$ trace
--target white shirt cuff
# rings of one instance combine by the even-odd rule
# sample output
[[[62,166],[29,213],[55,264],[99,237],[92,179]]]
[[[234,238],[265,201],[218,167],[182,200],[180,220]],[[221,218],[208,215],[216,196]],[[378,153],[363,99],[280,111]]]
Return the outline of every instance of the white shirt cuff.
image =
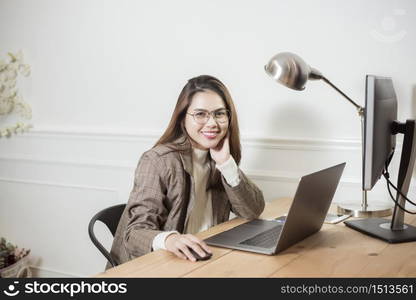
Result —
[[[153,238],[152,247],[153,251],[157,251],[156,250],[162,249],[166,250],[165,241],[167,237],[171,234],[175,233],[179,233],[176,231],[169,231],[167,232],[162,232],[156,235],[154,239]]]
[[[227,161],[220,165],[216,165],[216,168],[221,172],[224,177],[226,181],[231,187],[235,187],[236,186],[240,183],[240,179],[238,171],[238,167],[235,161],[231,155],[230,157]]]

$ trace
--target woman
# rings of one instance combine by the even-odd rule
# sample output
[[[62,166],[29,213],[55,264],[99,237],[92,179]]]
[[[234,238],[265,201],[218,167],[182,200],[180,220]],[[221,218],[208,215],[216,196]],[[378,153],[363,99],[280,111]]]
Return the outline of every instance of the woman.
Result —
[[[258,217],[264,209],[264,201],[262,193],[245,175],[238,167],[241,157],[241,149],[236,111],[231,96],[222,82],[211,76],[203,75],[189,80],[180,94],[168,128],[152,149],[143,154],[136,168],[134,186],[116,232],[111,253],[117,263],[123,263],[133,258],[158,249],[165,249],[184,259],[195,261],[195,256],[191,252],[190,248],[202,257],[211,252],[208,246],[193,234],[229,219],[230,211],[243,218],[252,219]]]

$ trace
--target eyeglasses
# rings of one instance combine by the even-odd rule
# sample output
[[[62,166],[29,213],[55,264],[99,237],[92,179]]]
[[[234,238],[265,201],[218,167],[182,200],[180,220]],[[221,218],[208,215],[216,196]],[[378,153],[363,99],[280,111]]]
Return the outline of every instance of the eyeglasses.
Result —
[[[214,119],[216,121],[219,123],[227,123],[229,120],[230,116],[230,112],[226,109],[218,109],[220,110],[211,111],[211,112],[200,110],[202,111],[197,111],[192,114],[191,113],[187,113],[187,114],[192,115],[196,123],[201,124],[201,125],[206,123],[210,120],[209,119],[211,115]]]

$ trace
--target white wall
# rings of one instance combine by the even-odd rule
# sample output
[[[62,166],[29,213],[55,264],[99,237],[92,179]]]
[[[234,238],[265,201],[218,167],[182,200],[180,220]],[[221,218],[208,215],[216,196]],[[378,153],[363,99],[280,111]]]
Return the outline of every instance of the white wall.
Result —
[[[358,103],[364,105],[364,78],[367,73],[393,77],[398,98],[400,119],[414,117],[416,96],[415,58],[416,38],[416,3],[412,1],[264,1],[115,1],[0,0],[0,55],[21,49],[32,68],[32,75],[20,81],[21,93],[32,106],[34,128],[31,133],[0,140],[0,235],[32,250],[33,263],[40,276],[89,276],[102,270],[104,261],[90,242],[87,233],[87,222],[96,211],[111,204],[127,201],[135,166],[142,152],[151,147],[166,126],[180,90],[189,78],[202,74],[210,74],[218,77],[229,87],[238,109],[243,145],[243,170],[264,190],[267,200],[293,195],[298,178],[304,174],[344,161],[348,164],[334,201],[360,201],[360,124],[354,108],[322,82],[310,82],[304,92],[295,92],[272,82],[264,72],[263,67],[271,56],[282,51],[294,51],[323,73]],[[381,182],[369,198],[374,201],[388,201]]]

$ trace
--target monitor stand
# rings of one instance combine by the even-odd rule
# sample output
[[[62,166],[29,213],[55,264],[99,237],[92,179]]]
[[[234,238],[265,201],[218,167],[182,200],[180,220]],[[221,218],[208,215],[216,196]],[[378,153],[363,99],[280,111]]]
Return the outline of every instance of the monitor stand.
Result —
[[[384,240],[390,243],[396,243],[416,241],[416,227],[404,223],[404,212],[396,203],[391,221],[387,219],[379,218],[372,218],[357,220],[345,221],[346,226],[368,235]],[[406,123],[393,122],[392,127],[392,134],[403,133],[404,138],[400,163],[397,188],[403,195],[407,196],[412,176],[416,153],[416,139],[415,120],[407,120]],[[396,201],[403,207],[405,207],[405,198],[397,192]]]
[[[396,243],[409,242],[416,241],[416,227],[410,225],[404,224],[402,229],[394,230],[391,229],[391,223],[389,219],[379,218],[369,218],[357,220],[347,221],[344,222],[347,226],[360,232],[376,238],[378,238],[390,243]]]

